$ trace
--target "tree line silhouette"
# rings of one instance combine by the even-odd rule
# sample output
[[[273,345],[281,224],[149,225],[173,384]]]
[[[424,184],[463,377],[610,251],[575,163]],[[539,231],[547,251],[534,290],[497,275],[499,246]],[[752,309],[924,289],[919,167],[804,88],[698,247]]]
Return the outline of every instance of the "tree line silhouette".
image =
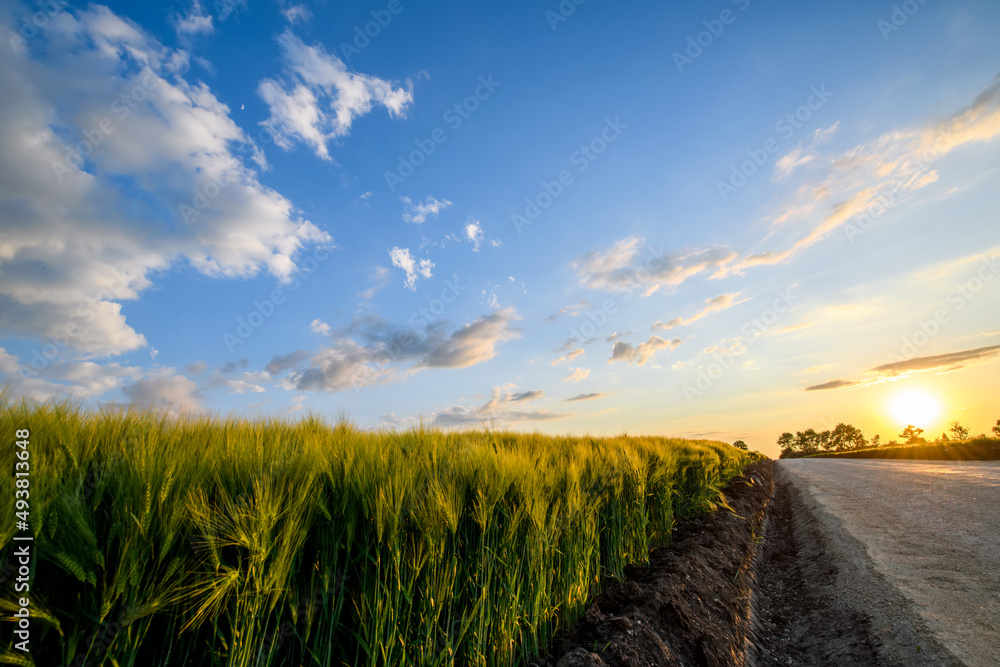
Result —
[[[788,432],[782,433],[777,442],[781,450],[780,458],[793,458],[825,452],[840,452],[871,448],[921,444],[927,444],[928,440],[924,436],[924,429],[909,425],[899,434],[898,439],[882,443],[878,434],[867,440],[861,430],[849,424],[839,423],[833,429],[818,432],[811,428],[794,434]],[[950,423],[949,429],[951,436],[944,432],[933,441],[934,443],[959,442],[971,439],[969,430],[956,420]],[[1000,418],[992,429],[994,437],[1000,438]],[[985,433],[976,438],[984,439],[988,437]]]

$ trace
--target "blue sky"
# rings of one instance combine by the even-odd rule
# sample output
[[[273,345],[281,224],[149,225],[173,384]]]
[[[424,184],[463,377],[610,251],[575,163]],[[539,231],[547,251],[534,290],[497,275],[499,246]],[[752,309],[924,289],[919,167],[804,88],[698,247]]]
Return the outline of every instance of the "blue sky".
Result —
[[[655,3],[413,3],[219,2],[2,5],[2,106],[0,174],[0,370],[15,392],[41,399],[64,394],[103,404],[157,406],[177,411],[275,415],[346,412],[363,427],[406,428],[420,421],[447,428],[495,424],[544,432],[649,433],[746,441],[771,454],[780,432],[850,422],[887,440],[912,419],[936,434],[955,418],[982,433],[1000,416],[992,391],[1000,348],[997,217],[1000,116],[1000,7],[990,2],[792,4],[749,0],[679,7]]]

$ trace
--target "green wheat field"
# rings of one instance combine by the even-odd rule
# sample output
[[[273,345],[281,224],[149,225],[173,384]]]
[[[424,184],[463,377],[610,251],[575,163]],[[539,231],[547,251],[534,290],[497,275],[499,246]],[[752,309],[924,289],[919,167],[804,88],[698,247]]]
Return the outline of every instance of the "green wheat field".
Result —
[[[333,423],[314,416],[295,420],[206,417],[172,418],[161,412],[89,410],[70,402],[31,403],[0,396],[0,432],[5,434],[0,492],[8,511],[0,524],[3,651],[0,663],[28,665],[158,666],[523,665],[544,649],[557,630],[575,621],[607,579],[621,576],[626,565],[646,563],[651,548],[669,543],[675,519],[709,511],[724,501],[718,490],[759,456],[722,443],[650,437],[557,437],[490,429],[449,432],[420,428],[404,432],[361,431],[343,418]],[[30,530],[17,531],[14,515],[15,431],[30,430]],[[15,535],[33,535],[29,593],[16,593]],[[30,654],[15,649],[17,598],[30,597],[31,623]]]

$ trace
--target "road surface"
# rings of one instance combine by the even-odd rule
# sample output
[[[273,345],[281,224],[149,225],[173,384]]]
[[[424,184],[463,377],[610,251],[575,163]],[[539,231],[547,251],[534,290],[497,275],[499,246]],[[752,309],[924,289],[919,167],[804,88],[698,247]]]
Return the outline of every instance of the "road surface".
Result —
[[[871,618],[871,630],[896,658],[882,656],[888,662],[910,663],[918,655],[922,664],[955,664],[955,658],[971,666],[1000,666],[1000,462],[957,462],[801,459],[779,461],[779,477],[796,490],[795,500],[815,515],[827,540],[840,545],[842,553],[830,557],[846,562],[834,588]],[[939,642],[928,642],[928,630]]]

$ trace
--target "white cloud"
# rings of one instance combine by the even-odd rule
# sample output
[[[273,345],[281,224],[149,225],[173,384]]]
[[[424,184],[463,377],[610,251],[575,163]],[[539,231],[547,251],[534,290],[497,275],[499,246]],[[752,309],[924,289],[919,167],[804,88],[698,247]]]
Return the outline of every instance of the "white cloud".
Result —
[[[7,375],[13,375],[19,372],[19,361],[17,357],[7,352],[4,348],[0,347],[0,373]]]
[[[435,264],[428,259],[415,260],[410,253],[409,249],[401,249],[397,247],[393,247],[389,252],[391,260],[393,265],[404,270],[406,274],[406,279],[403,284],[409,289],[415,291],[415,286],[419,277],[428,278],[432,277],[432,269]]]
[[[262,123],[274,133],[276,143],[287,150],[297,140],[309,145],[320,159],[331,160],[328,143],[348,134],[355,119],[369,113],[375,104],[385,107],[392,117],[402,117],[413,100],[411,82],[404,87],[395,87],[390,83],[373,76],[349,71],[344,63],[335,55],[327,53],[322,45],[308,46],[288,28],[278,38],[286,73],[282,79],[265,78],[258,84],[258,93],[268,105],[271,116]]]
[[[318,318],[313,320],[310,324],[310,329],[315,333],[323,335],[329,334],[331,330],[330,326]]]
[[[300,395],[293,398],[291,403],[287,409],[285,410],[285,414],[293,414],[302,410],[305,404],[307,399],[307,395]]]
[[[478,252],[483,239],[483,230],[478,220],[470,219],[465,228],[465,238],[474,244],[473,251]]]
[[[579,382],[587,378],[590,373],[590,369],[580,367],[576,367],[570,371],[569,375],[568,375],[561,380],[564,382]]]
[[[450,206],[451,202],[447,200],[439,200],[429,195],[423,203],[419,202],[415,203],[408,197],[401,198],[405,206],[402,218],[406,223],[417,224],[422,224],[430,216],[437,216],[440,211]]]
[[[664,349],[671,350],[680,345],[682,341],[678,337],[671,340],[666,340],[658,336],[651,336],[645,341],[636,346],[624,341],[615,341],[612,354],[607,363],[618,361],[643,365],[660,351]]]
[[[193,0],[191,8],[186,15],[182,16],[176,15],[172,18],[172,23],[179,38],[183,41],[191,38],[200,34],[211,34],[214,30],[212,15],[205,14],[199,0]]]
[[[0,373],[16,395],[29,397],[41,401],[59,397],[91,398],[100,396],[120,387],[124,382],[137,380],[142,377],[142,371],[139,367],[123,366],[117,363],[101,364],[88,361],[48,361],[41,356],[23,363],[14,355],[0,346]]]
[[[282,10],[286,19],[292,26],[300,23],[304,23],[310,20],[314,14],[304,5],[299,4],[289,6]]]
[[[7,233],[0,244],[0,336],[43,340],[50,336],[67,344],[64,354],[111,355],[146,346],[146,338],[125,322],[121,302],[136,299],[153,284],[152,276],[184,261],[206,276],[247,277],[266,271],[283,280],[291,280],[296,255],[309,243],[329,243],[330,237],[305,220],[286,198],[260,183],[252,165],[263,166],[262,154],[230,117],[229,111],[204,84],[189,84],[183,77],[187,54],[164,47],[137,26],[101,6],[61,13],[46,25],[46,61],[0,48],[0,86],[6,99],[0,109],[0,215]]]
[[[273,358],[265,369],[273,377],[288,372],[285,387],[303,390],[335,392],[347,389],[402,380],[405,376],[403,372],[411,373],[430,368],[464,368],[486,362],[495,356],[497,344],[520,337],[512,324],[520,318],[512,307],[479,318],[446,335],[442,323],[430,325],[423,329],[410,329],[391,325],[376,317],[361,318],[345,331],[337,331],[333,343],[313,353],[303,350]]]
[[[495,356],[495,347],[497,343],[520,338],[513,327],[513,321],[521,319],[513,307],[507,307],[469,323],[442,340],[436,340],[433,336],[429,336],[432,346],[417,363],[417,367],[463,368],[487,361]]]
[[[265,368],[266,371],[273,376],[277,376],[287,370],[292,369],[297,370],[303,362],[309,359],[310,353],[304,350],[298,350],[288,354],[276,356],[269,362]]]
[[[224,388],[228,394],[237,394],[260,393],[265,391],[264,384],[274,382],[270,372],[264,371],[253,372],[244,370],[249,364],[249,358],[245,357],[237,361],[228,362],[213,370],[210,376],[198,389],[198,393],[206,392],[213,389]],[[198,365],[193,364],[185,368],[190,372],[198,369]],[[205,365],[198,361],[203,371]],[[231,377],[236,374],[239,377]]]
[[[184,376],[176,374],[172,368],[162,369],[155,375],[141,379],[130,385],[124,387],[123,392],[129,399],[131,405],[144,409],[164,409],[176,414],[181,413],[199,412],[203,410],[195,394],[197,388],[195,383]]]
[[[233,394],[260,393],[265,391],[265,387],[243,380],[230,379],[225,381],[225,385],[229,392]]]
[[[561,419],[570,416],[564,413],[556,413],[546,410],[511,410],[511,404],[537,399],[544,395],[544,391],[532,391],[515,394],[505,392],[499,387],[493,387],[489,401],[482,405],[469,408],[458,406],[434,412],[433,426],[444,428],[486,424],[488,426],[502,426],[505,422],[546,421]],[[393,422],[398,422],[393,414]]]

